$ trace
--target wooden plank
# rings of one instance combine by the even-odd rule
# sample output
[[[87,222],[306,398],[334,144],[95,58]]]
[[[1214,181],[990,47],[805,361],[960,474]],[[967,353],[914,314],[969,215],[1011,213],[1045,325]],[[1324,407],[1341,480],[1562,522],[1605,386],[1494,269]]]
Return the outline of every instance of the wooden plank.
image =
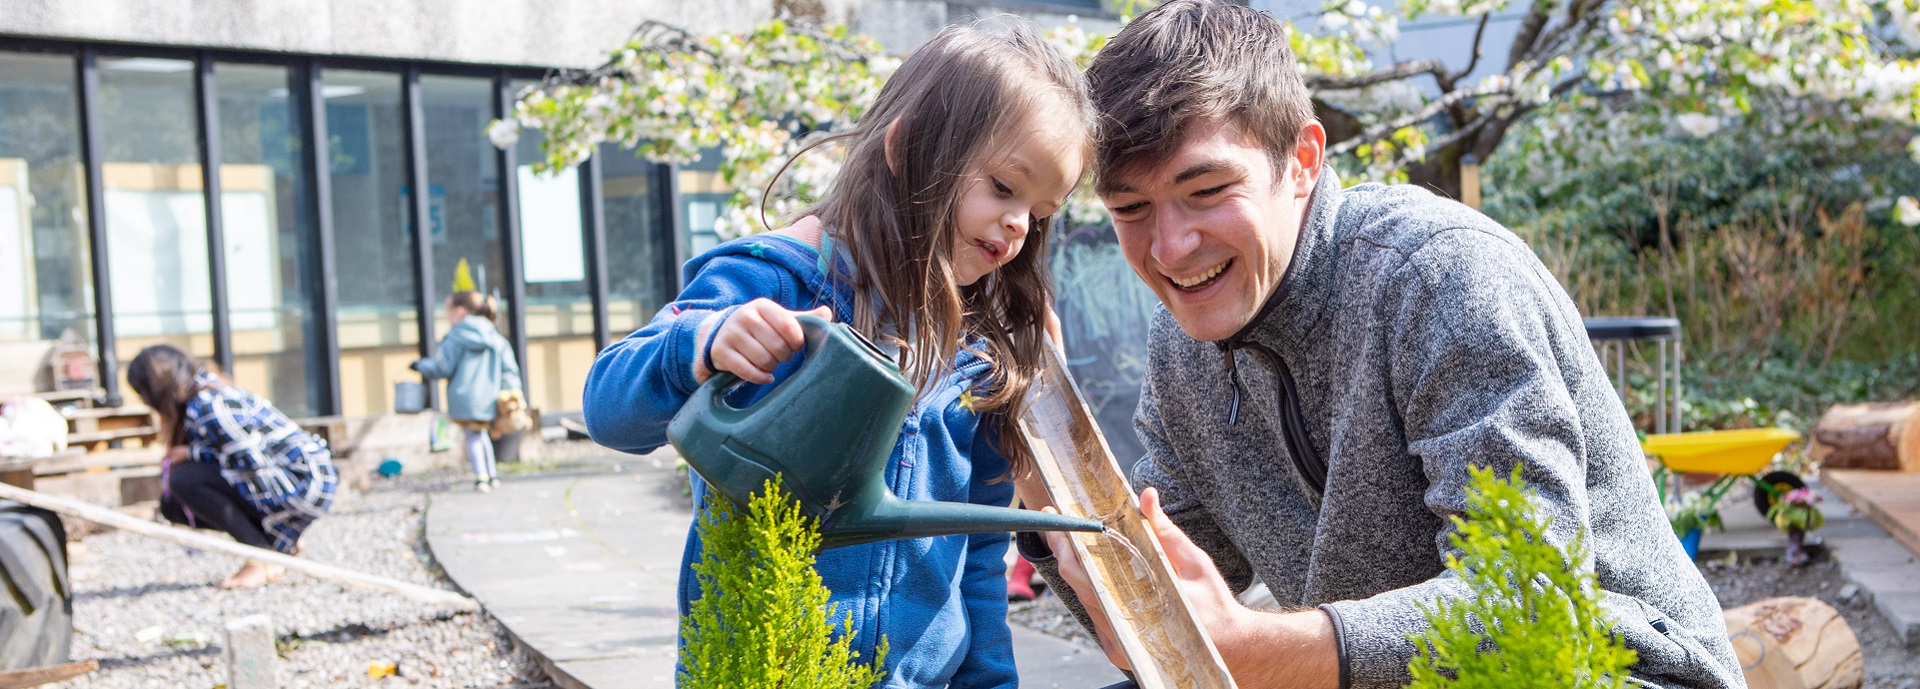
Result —
[[[1021,424],[1052,503],[1065,514],[1097,519],[1131,543],[1133,552],[1106,534],[1068,534],[1114,629],[1119,645],[1133,667],[1135,680],[1141,689],[1232,689],[1235,685],[1208,634],[1193,618],[1168,561],[1139,512],[1137,500],[1071,378],[1060,353],[1049,346],[1041,376],[1033,383]]]
[[[63,413],[66,418],[70,419],[90,418],[95,419],[115,417],[136,417],[144,419],[152,416],[152,411],[143,405],[134,404],[115,407],[101,407],[73,409]]]
[[[49,476],[121,468],[158,466],[163,455],[161,449],[144,447],[114,449],[92,452],[77,452],[54,456],[34,466],[34,473],[39,476]]]
[[[182,527],[175,527],[132,517],[115,510],[88,503],[0,484],[0,498],[9,499],[121,530],[194,548],[213,551],[249,560],[278,565],[323,579],[395,593],[421,602],[468,611],[479,611],[478,602],[454,592],[363,573],[324,563],[289,556],[272,550],[254,547]]]
[[[1821,475],[1823,484],[1844,500],[1888,532],[1914,553],[1920,554],[1920,473],[1895,472],[1853,469],[1823,469]]]
[[[155,435],[155,430],[150,427],[142,427],[111,429],[105,429],[83,433],[69,433],[68,439],[69,445],[95,445],[113,440],[140,439],[150,438]]]
[[[87,660],[57,665],[17,670],[0,671],[0,689],[26,689],[91,673],[98,669],[98,660]]]
[[[41,391],[29,393],[29,396],[37,397],[57,406],[59,402],[76,401],[89,402],[94,399],[104,395],[104,388],[78,388],[63,390]]]

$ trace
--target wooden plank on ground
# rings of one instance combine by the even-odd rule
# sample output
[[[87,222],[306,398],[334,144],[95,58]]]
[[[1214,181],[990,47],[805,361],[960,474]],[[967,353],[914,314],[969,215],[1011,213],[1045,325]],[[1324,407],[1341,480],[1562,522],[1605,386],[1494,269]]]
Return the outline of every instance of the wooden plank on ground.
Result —
[[[1135,496],[1080,395],[1058,350],[1048,347],[1041,376],[1035,380],[1021,424],[1053,506],[1068,515],[1095,518],[1128,539],[1137,555],[1104,533],[1069,533],[1079,561],[1083,563],[1141,689],[1232,689],[1236,686],[1205,630],[1192,618],[1189,605],[1177,586],[1172,567],[1142,518]]]
[[[1821,472],[1822,482],[1836,494],[1872,520],[1916,554],[1920,554],[1920,473],[1853,469],[1826,469]]]
[[[239,543],[224,537],[217,537],[183,527],[176,527],[135,518],[114,510],[83,502],[7,485],[0,483],[0,498],[9,499],[139,535],[255,561],[278,565],[323,579],[395,593],[420,602],[467,611],[480,610],[477,601],[455,592],[364,573]]]
[[[57,665],[25,669],[0,671],[0,689],[26,689],[91,673],[98,669],[98,660],[87,660]]]

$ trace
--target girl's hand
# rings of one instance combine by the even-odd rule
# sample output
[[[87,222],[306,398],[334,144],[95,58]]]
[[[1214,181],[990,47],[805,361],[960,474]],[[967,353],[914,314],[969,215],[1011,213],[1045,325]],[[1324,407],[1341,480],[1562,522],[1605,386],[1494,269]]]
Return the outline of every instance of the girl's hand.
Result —
[[[186,461],[189,457],[189,450],[188,446],[181,445],[171,446],[163,458],[163,467],[174,463]]]
[[[790,311],[769,299],[760,298],[738,308],[709,337],[708,359],[714,370],[707,370],[703,362],[696,362],[695,378],[702,383],[716,371],[730,372],[751,383],[766,384],[773,382],[772,373],[777,366],[791,359],[794,353],[804,347],[804,334],[796,316],[804,314],[832,320],[831,308],[823,306],[808,312]]]

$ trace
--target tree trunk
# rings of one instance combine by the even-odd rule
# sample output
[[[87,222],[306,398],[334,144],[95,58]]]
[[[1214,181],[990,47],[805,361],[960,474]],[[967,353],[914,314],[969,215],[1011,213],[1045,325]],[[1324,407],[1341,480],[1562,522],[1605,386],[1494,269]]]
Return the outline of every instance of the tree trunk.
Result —
[[[1827,468],[1843,468],[1920,471],[1920,402],[1893,402],[1832,406],[1822,417],[1812,433],[1810,456]]]
[[[1863,659],[1858,639],[1832,606],[1812,598],[1786,597],[1768,599],[1724,611],[1725,622],[1739,660],[1745,670],[1746,680],[1751,689],[1856,689],[1863,685]]]

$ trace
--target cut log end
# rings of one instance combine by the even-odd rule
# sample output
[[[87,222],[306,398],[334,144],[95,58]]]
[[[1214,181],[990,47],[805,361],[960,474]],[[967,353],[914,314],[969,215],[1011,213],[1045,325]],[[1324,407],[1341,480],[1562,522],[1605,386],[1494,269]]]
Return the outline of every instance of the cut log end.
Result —
[[[1798,597],[1783,597],[1763,600],[1724,612],[1727,629],[1749,686],[1755,689],[1858,689],[1864,682],[1864,666],[1859,642],[1845,621],[1834,608],[1817,599]]]
[[[1911,402],[1834,405],[1824,414],[1811,434],[1810,456],[1827,468],[1835,468],[1920,471],[1920,403]]]

